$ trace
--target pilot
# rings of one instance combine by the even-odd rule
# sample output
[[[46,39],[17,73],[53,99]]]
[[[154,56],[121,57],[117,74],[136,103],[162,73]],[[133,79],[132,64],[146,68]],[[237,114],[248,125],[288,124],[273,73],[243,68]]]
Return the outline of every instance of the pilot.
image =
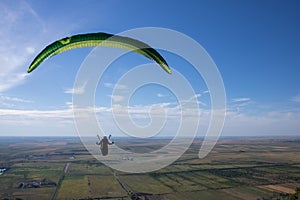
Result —
[[[109,140],[111,136],[111,134],[108,139],[107,136],[104,136],[102,140],[101,141],[96,143],[98,145],[100,145],[100,149],[103,156],[109,155],[108,154],[108,145],[111,145],[115,143],[113,142],[112,142]]]

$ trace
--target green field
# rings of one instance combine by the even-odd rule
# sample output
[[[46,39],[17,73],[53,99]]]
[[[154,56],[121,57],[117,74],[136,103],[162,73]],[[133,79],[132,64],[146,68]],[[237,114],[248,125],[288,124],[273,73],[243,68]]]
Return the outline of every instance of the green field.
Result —
[[[0,199],[63,199],[148,199],[152,200],[167,199],[221,199],[225,200],[230,199],[288,199],[291,192],[296,190],[300,185],[300,138],[231,138],[221,139],[210,154],[204,159],[198,159],[197,155],[201,140],[195,140],[188,151],[179,159],[171,165],[154,172],[137,174],[116,171],[106,166],[91,156],[77,138],[21,138],[3,137],[0,141],[0,169],[8,169],[0,177]],[[150,152],[164,145],[169,140],[160,140],[140,141],[118,139],[120,147],[137,152]]]

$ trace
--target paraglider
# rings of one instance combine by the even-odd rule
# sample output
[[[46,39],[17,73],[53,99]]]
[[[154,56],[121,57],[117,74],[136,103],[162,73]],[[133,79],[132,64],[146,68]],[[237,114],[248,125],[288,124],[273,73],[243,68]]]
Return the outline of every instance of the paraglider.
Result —
[[[100,149],[103,156],[109,155],[108,154],[108,145],[111,145],[115,143],[110,141],[111,135],[109,135],[108,139],[107,136],[105,136],[101,139],[99,135],[97,135],[97,136],[99,140],[100,141],[95,144],[100,145]]]
[[[34,58],[27,71],[29,73],[36,69],[39,65],[47,59],[63,52],[78,48],[92,47],[101,46],[105,47],[118,48],[133,51],[146,57],[154,61],[164,70],[171,75],[171,70],[165,60],[157,51],[147,44],[141,41],[132,38],[100,32],[98,33],[93,33],[81,34],[75,35],[58,40],[52,43],[47,46]],[[97,134],[99,141],[95,144],[100,145],[100,149],[103,156],[108,155],[108,146],[115,143],[110,141],[110,135],[108,138],[105,136],[101,139]]]
[[[133,51],[142,55],[154,61],[162,67],[167,73],[171,74],[171,70],[167,63],[161,55],[154,49],[145,43],[135,39],[127,37],[115,35],[114,35],[101,32],[97,33],[93,33],[81,34],[75,35],[58,40],[49,45],[42,50],[34,59],[30,65],[27,71],[29,73],[35,69],[44,61],[49,58],[58,54],[72,49],[89,47],[102,46],[107,47],[118,48]]]

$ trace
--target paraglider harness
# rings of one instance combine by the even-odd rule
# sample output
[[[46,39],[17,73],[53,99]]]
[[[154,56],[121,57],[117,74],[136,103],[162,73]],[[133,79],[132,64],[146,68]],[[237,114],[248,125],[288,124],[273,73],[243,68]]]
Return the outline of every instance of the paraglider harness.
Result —
[[[112,143],[110,140],[111,136],[110,134],[108,138],[105,136],[101,139],[99,135],[97,135],[97,136],[99,140],[100,141],[95,143],[98,145],[100,145],[100,149],[103,156],[109,155],[108,154],[108,145],[110,145],[114,144],[113,140]]]

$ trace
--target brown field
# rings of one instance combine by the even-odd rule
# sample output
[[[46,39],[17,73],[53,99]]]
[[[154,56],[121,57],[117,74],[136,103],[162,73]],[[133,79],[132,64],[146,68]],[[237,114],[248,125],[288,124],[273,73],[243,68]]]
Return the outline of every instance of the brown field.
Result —
[[[294,194],[295,192],[295,188],[293,187],[291,188],[280,185],[265,185],[263,186],[257,186],[260,188],[268,189],[274,191],[282,193],[290,194]]]

